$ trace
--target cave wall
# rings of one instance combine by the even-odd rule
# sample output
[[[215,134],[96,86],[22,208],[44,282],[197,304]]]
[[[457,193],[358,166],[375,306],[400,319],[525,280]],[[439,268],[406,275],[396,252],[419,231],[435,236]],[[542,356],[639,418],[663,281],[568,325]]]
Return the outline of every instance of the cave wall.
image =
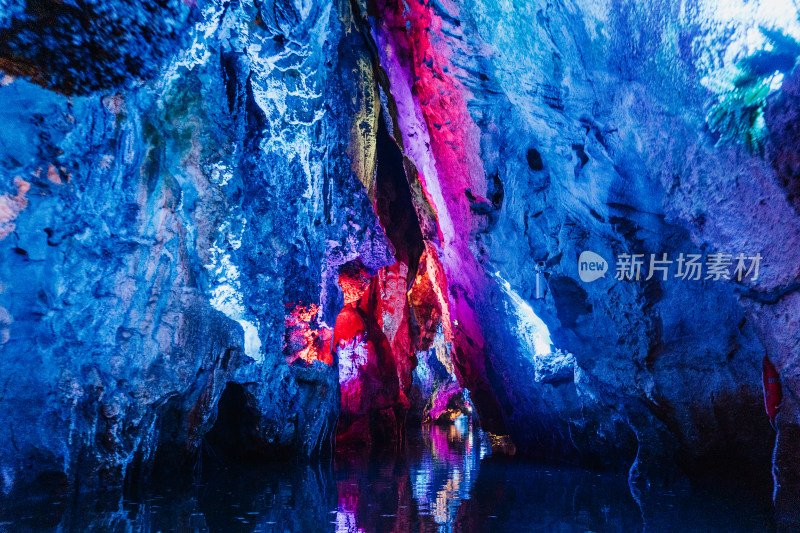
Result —
[[[749,464],[762,473],[769,469],[775,437],[762,407],[761,362],[765,355],[776,365],[785,393],[776,428],[777,503],[789,507],[797,491],[798,382],[800,226],[796,189],[796,74],[767,102],[767,156],[752,155],[741,146],[719,147],[704,121],[710,94],[704,82],[715,51],[756,22],[724,19],[711,2],[636,4],[625,2],[418,2],[147,2],[141,12],[133,2],[86,2],[80,13],[69,2],[19,1],[11,3],[0,18],[3,115],[8,126],[0,132],[3,175],[0,217],[0,374],[3,378],[0,462],[5,495],[37,478],[61,486],[119,486],[126,470],[167,453],[164,464],[190,460],[216,419],[215,407],[228,381],[238,383],[261,418],[257,427],[266,455],[315,454],[326,446],[339,410],[338,363],[323,353],[347,296],[340,285],[340,270],[356,263],[372,274],[369,313],[392,351],[399,391],[390,400],[404,407],[416,358],[430,356],[431,341],[450,358],[442,382],[467,387],[482,427],[497,435],[509,434],[521,453],[591,465],[630,465],[633,482],[650,473],[672,476],[675,465],[688,472]],[[764,267],[757,281],[615,281],[612,260],[620,253],[668,254],[761,253]],[[409,219],[391,212],[397,169],[402,164],[416,219],[413,247],[400,247]],[[610,275],[589,284],[579,280],[577,256],[588,249],[612,261]],[[543,264],[548,293],[535,299],[536,271]],[[412,280],[421,248],[416,230],[424,240],[425,268]],[[381,171],[381,151],[393,166]]]
[[[353,27],[349,4],[300,6],[285,2],[177,2],[148,6],[130,2],[86,3],[77,26],[72,4],[22,2],[2,18],[3,128],[0,138],[3,184],[0,253],[1,376],[0,457],[3,495],[11,497],[43,483],[52,489],[120,487],[127,472],[144,476],[154,467],[189,467],[215,419],[217,403],[228,381],[241,385],[257,412],[261,453],[271,457],[314,455],[328,449],[338,410],[338,371],[331,361],[287,364],[295,348],[284,335],[286,318],[293,309],[319,303],[325,272],[357,256],[376,269],[393,262],[390,246],[372,208],[367,187],[374,158],[374,80],[364,39]],[[78,54],[69,40],[94,43],[93,55]],[[48,53],[24,46],[24,35],[48,45]],[[143,17],[139,36],[125,18],[133,12]],[[96,61],[97,47],[120,56]],[[148,67],[142,70],[130,68],[131,57]],[[170,23],[173,11],[189,24]]]
[[[705,113],[713,94],[704,86],[708,57],[759,20],[729,20],[709,2],[688,7],[666,2],[638,5],[622,2],[395,2],[386,0],[368,14],[395,113],[396,135],[419,174],[440,229],[435,243],[447,277],[451,340],[459,379],[470,390],[483,426],[493,432],[509,432],[518,448],[539,456],[600,464],[630,464],[633,483],[651,474],[673,479],[676,464],[685,472],[753,469],[768,477],[775,436],[763,408],[761,362],[765,355],[776,364],[786,396],[779,415],[775,467],[777,501],[796,502],[796,454],[787,442],[796,442],[797,256],[798,217],[793,205],[793,112],[786,111],[789,86],[769,98],[766,112],[783,102],[782,111],[773,111],[784,133],[771,136],[772,164],[740,146],[721,147],[705,125]],[[764,267],[757,281],[615,281],[613,260],[620,254],[719,253],[762,255]],[[578,256],[589,249],[612,261],[609,275],[591,284],[579,280]],[[547,324],[554,346],[568,353],[535,349],[531,311]],[[536,266],[544,263],[549,294],[535,300]]]

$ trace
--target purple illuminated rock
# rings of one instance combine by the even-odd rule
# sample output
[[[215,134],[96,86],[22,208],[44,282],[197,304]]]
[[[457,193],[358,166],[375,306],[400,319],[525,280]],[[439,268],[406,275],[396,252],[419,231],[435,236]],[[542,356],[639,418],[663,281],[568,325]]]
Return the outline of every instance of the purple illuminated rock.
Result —
[[[767,101],[767,127],[780,126],[786,141],[770,137],[772,165],[740,147],[717,147],[704,122],[707,105],[717,96],[704,86],[704,76],[718,75],[706,60],[718,50],[732,46],[755,22],[704,3],[680,17],[664,2],[630,10],[606,10],[586,1],[571,7],[485,2],[424,4],[387,1],[371,22],[379,55],[390,82],[389,98],[406,155],[421,173],[441,231],[440,254],[449,286],[449,313],[454,327],[453,350],[460,380],[469,389],[485,428],[506,428],[522,452],[591,464],[630,464],[633,482],[645,481],[650,473],[729,471],[733,464],[741,476],[768,481],[774,436],[763,408],[760,362],[765,353],[778,361],[784,388],[798,388],[791,351],[797,346],[797,304],[800,220],[793,205],[792,81]],[[757,280],[675,280],[676,264],[666,281],[658,275],[632,282],[614,280],[616,257],[624,253],[677,259],[681,253],[761,254],[765,267]],[[590,284],[579,280],[577,258],[587,249],[607,258],[612,272]],[[787,401],[779,421],[778,463],[792,464],[798,455],[781,446],[781,424],[794,425],[798,409]],[[561,352],[536,347],[537,339],[545,343],[534,315],[545,322],[554,346],[572,353],[570,364],[561,364]],[[548,289],[544,299],[535,299],[536,265],[544,262]],[[480,198],[489,198],[498,180],[504,193],[501,207],[492,213]]]

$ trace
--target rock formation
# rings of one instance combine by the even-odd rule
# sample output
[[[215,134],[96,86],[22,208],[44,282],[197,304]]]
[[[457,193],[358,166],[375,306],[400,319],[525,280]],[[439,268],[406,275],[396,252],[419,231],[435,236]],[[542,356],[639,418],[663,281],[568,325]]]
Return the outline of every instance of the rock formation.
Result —
[[[705,120],[717,80],[755,26],[780,24],[800,36],[797,25],[768,19],[755,1],[748,19],[706,0],[687,6],[665,1],[647,3],[434,1],[289,2],[281,0],[130,2],[14,1],[0,11],[0,89],[5,127],[0,132],[0,469],[3,498],[30,492],[120,488],[126,480],[170,469],[189,470],[204,448],[247,448],[251,459],[326,454],[338,440],[400,443],[406,423],[471,408],[482,427],[526,455],[598,467],[630,468],[631,486],[644,488],[649,480],[730,471],[760,479],[775,474],[775,506],[788,525],[800,499],[800,266],[800,222],[797,143],[800,70],[790,72],[763,97],[764,154],[740,145],[720,145]],[[760,257],[758,275],[676,278],[677,261],[692,254]],[[764,356],[774,365],[784,396],[772,430],[764,408],[761,368]],[[582,282],[578,257],[589,250],[609,261],[606,276]],[[640,279],[616,279],[621,258],[642,258]],[[646,275],[649,262],[669,258],[668,271]]]

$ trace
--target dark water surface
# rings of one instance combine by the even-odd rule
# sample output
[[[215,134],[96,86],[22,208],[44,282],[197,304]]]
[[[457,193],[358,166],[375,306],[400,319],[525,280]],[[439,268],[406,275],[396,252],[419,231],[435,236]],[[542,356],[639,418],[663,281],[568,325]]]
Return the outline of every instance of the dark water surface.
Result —
[[[487,437],[462,425],[448,428],[430,427],[411,437],[406,452],[398,457],[340,460],[334,465],[299,466],[295,465],[219,473],[187,490],[151,487],[142,498],[121,501],[43,502],[0,511],[0,532],[44,531],[55,532],[109,531],[114,532],[202,531],[225,532],[400,532],[651,531],[771,531],[770,499],[720,487],[710,490],[691,489],[651,491],[639,497],[639,504],[631,494],[626,475],[594,473],[578,469],[548,466],[491,455]]]

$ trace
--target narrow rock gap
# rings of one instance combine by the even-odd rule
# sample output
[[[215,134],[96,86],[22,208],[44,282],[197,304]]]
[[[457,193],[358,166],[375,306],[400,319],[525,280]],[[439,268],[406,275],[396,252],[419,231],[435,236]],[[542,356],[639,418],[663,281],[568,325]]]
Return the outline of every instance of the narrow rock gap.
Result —
[[[381,112],[378,122],[377,145],[377,167],[375,189],[375,209],[381,223],[390,241],[395,249],[397,261],[408,264],[408,279],[412,281],[416,273],[420,258],[425,248],[423,238],[403,164],[403,156],[397,144],[391,139]]]
[[[337,317],[332,346],[338,357],[342,397],[336,447],[341,451],[356,449],[384,449],[402,445],[409,420],[415,426],[425,421],[448,423],[463,415],[470,416],[474,413],[468,396],[458,383],[442,332],[442,298],[447,291],[444,275],[430,275],[436,271],[437,260],[429,257],[402,151],[390,135],[382,111],[378,121],[374,199],[375,212],[394,250],[396,262],[375,272],[369,271],[359,259],[352,261],[339,268],[339,283],[345,296],[345,306]],[[422,357],[427,383],[421,383],[414,372],[420,362],[418,356]],[[438,348],[429,353],[435,343]]]

